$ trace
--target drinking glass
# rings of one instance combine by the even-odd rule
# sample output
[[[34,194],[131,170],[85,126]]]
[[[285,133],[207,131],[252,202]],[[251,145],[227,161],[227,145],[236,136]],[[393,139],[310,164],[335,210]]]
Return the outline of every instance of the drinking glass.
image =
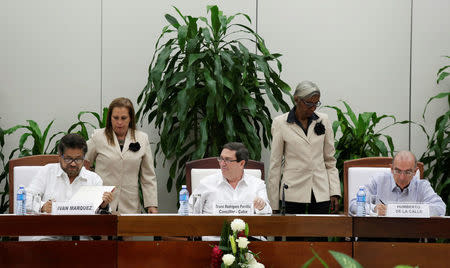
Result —
[[[376,211],[376,206],[378,203],[378,196],[376,195],[369,195],[368,201],[369,205],[369,215],[372,216],[378,216],[378,213]]]
[[[196,194],[194,195],[193,196],[193,214],[202,214],[203,207],[203,203],[201,194]]]
[[[39,214],[41,205],[41,196],[39,193],[33,192],[27,192],[26,207],[26,214]]]

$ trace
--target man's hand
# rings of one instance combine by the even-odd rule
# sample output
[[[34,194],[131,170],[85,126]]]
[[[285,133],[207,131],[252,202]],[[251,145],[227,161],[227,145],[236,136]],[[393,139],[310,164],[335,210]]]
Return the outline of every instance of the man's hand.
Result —
[[[106,208],[108,204],[112,202],[113,198],[113,196],[112,192],[104,192],[103,195],[102,199],[103,201],[101,205],[99,206],[104,209],[105,208]]]
[[[256,197],[253,202],[254,202],[254,207],[259,210],[265,209],[264,208],[266,205],[265,201],[261,198],[260,197]]]
[[[43,206],[42,205],[41,212],[50,213],[52,212],[52,200],[48,200]]]
[[[340,197],[336,195],[330,197],[330,204],[331,212],[334,213],[338,213],[339,209],[339,199]]]
[[[158,211],[157,207],[153,206],[151,206],[147,208],[148,213],[150,214],[154,214],[158,213]]]
[[[386,211],[387,209],[386,205],[382,204],[377,204],[375,208],[375,213],[376,211],[379,216],[384,216],[386,215]]]

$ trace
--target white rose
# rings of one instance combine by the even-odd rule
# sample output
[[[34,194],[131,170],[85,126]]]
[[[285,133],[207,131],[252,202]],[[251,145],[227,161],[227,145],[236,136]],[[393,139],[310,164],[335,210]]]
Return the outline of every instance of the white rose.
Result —
[[[235,257],[231,254],[225,254],[222,258],[223,263],[227,266],[230,266],[235,261]]]
[[[245,257],[249,265],[252,264],[258,263],[257,262],[255,258],[254,258],[253,254],[249,253],[247,253],[246,252]]]
[[[240,237],[237,239],[238,247],[242,249],[244,249],[248,247],[246,246],[250,243],[246,237]]]
[[[243,220],[239,219],[234,219],[231,223],[231,228],[233,232],[239,232],[245,229],[245,222]]]
[[[252,268],[264,268],[265,266],[261,263],[256,262],[251,264],[247,267]]]

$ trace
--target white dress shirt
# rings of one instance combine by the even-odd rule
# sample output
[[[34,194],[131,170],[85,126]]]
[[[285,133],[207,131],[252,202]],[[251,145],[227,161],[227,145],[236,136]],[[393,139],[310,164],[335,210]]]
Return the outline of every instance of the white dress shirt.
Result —
[[[63,201],[68,201],[81,187],[86,185],[90,186],[95,185],[101,186],[103,183],[102,179],[96,173],[89,171],[82,167],[79,174],[71,184],[69,178],[65,171],[61,168],[60,163],[52,163],[44,166],[35,176],[28,187],[26,187],[27,192],[32,193],[39,193],[42,198],[41,206],[50,199],[58,202]],[[29,239],[25,238],[19,240],[43,241],[60,240],[71,240],[71,237],[65,236],[34,236]],[[81,235],[80,240],[87,240],[91,238]]]
[[[27,191],[41,194],[43,204],[49,200],[59,201],[58,202],[70,200],[73,195],[83,186],[88,185],[88,186],[103,185],[103,181],[96,173],[89,171],[82,167],[79,174],[71,184],[68,176],[61,167],[59,162],[45,165],[37,174],[27,188]]]
[[[256,197],[262,198],[265,203],[265,207],[261,210],[255,209],[255,213],[260,214],[271,214],[272,210],[269,204],[266,188],[264,181],[253,176],[249,175],[244,172],[243,178],[238,183],[235,189],[233,188],[223,176],[220,170],[215,174],[208,176],[201,180],[199,185],[193,192],[189,200],[189,209],[191,214],[193,210],[193,196],[197,194],[201,194],[201,200],[203,201],[202,214],[214,214],[214,204],[218,201],[240,201],[253,202]]]

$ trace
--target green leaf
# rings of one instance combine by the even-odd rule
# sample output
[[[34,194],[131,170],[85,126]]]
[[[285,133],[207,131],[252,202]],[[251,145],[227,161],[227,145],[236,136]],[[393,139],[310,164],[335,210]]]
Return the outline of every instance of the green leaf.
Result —
[[[185,17],[180,11],[177,7],[173,6],[173,7],[177,12],[180,16],[180,18],[181,16],[186,24],[188,23]]]
[[[446,72],[442,72],[439,76],[437,80],[438,85],[439,83],[439,82],[443,80],[448,76],[450,75],[450,73]]]
[[[9,135],[14,133],[16,131],[21,128],[27,128],[27,126],[23,125],[17,125],[15,126],[5,130],[4,133],[5,135]]]
[[[29,129],[32,133],[35,136],[39,138],[43,137],[42,136],[41,131],[38,125],[35,121],[31,120],[26,120],[29,124]]]
[[[186,44],[186,40],[188,32],[188,26],[183,25],[178,28],[178,45],[179,45],[181,50],[184,50]]]
[[[213,35],[217,38],[219,35],[220,24],[219,17],[219,11],[217,6],[215,5],[208,8],[211,13],[211,17],[210,18],[213,31]]]
[[[343,102],[347,110],[347,113],[345,114],[348,114],[350,118],[354,125],[355,126],[357,125],[357,121],[356,117],[354,113],[348,104],[344,101]]]
[[[450,99],[450,92],[444,92],[440,93],[430,98],[427,102],[425,106],[424,111],[422,115],[423,119],[425,119],[425,113],[428,105],[432,100],[437,99],[443,98],[445,97],[449,97]]]
[[[44,148],[45,142],[49,131],[54,121],[53,119],[48,125],[44,131],[44,133],[42,137],[41,143],[41,147]]]
[[[362,267],[357,261],[353,259],[349,256],[343,253],[337,252],[338,251],[329,250],[329,252],[336,260],[341,266],[341,267],[352,268],[362,268]]]
[[[190,16],[188,16],[188,37],[190,37],[191,38],[196,36],[197,34],[197,18],[194,18]]]
[[[306,268],[310,266],[311,264],[316,258],[314,255],[313,257],[308,260],[308,261],[303,264],[302,268]]]
[[[322,258],[315,252],[313,248],[311,248],[311,250],[316,258],[320,261],[325,268],[328,268],[328,266]]]
[[[188,66],[190,66],[196,61],[205,57],[206,55],[206,53],[194,53],[196,54],[191,54],[189,55],[189,59]]]
[[[170,15],[171,14],[166,14],[165,17],[168,22],[174,27],[177,29],[181,26],[180,25],[176,18]]]
[[[200,139],[197,145],[197,149],[194,153],[193,155],[193,159],[202,159],[206,151],[206,146],[208,138],[207,123],[207,119],[205,118],[201,120],[200,125],[199,132],[200,130]]]
[[[207,43],[208,43],[212,42],[212,38],[210,32],[208,28],[201,28],[202,33]]]
[[[32,134],[30,133],[26,133],[22,134],[22,135],[19,140],[19,149],[22,150],[23,150],[25,142],[27,141],[28,137],[32,136]]]

